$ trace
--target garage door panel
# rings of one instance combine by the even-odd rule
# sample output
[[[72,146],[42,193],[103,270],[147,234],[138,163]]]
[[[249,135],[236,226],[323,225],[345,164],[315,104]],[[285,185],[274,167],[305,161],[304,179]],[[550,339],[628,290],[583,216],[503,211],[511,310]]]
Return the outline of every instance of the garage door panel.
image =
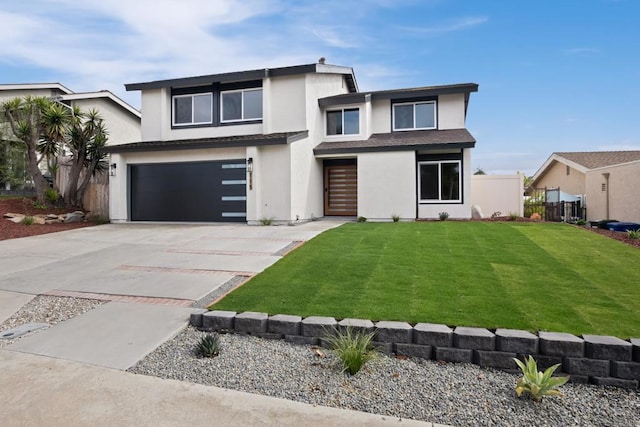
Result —
[[[130,165],[131,219],[135,221],[187,221],[202,222],[225,221],[246,221],[246,172],[244,159],[201,162]]]

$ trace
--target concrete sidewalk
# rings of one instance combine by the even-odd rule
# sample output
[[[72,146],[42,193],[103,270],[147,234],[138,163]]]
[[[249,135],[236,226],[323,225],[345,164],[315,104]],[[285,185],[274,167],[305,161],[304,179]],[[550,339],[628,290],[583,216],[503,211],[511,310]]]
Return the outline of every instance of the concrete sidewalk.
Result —
[[[319,406],[171,380],[166,380],[68,361],[4,350],[0,350],[0,366],[4,367],[0,380],[0,419],[2,424],[13,427],[41,425],[52,426],[121,426],[134,425],[173,426],[204,425],[227,426],[334,426],[338,425],[369,426],[434,426],[428,423]]]

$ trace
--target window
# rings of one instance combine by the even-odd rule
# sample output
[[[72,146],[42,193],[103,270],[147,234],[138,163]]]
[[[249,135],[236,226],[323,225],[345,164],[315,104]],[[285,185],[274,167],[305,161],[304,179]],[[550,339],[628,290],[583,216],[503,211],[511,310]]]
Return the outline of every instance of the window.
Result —
[[[393,130],[413,130],[436,129],[436,105],[435,101],[428,101],[426,102],[404,103],[393,104]]]
[[[327,135],[355,135],[359,134],[359,108],[353,109],[344,109],[332,111],[328,111],[326,116],[327,130]]]
[[[419,192],[420,202],[460,202],[461,163],[458,159],[454,161],[445,161],[419,162]]]
[[[262,119],[263,110],[262,109],[262,88],[258,89],[251,89],[237,90],[221,92],[221,122],[230,122],[243,121],[258,120]]]
[[[208,124],[212,123],[212,93],[177,95],[173,97],[173,125],[178,126],[204,124]]]

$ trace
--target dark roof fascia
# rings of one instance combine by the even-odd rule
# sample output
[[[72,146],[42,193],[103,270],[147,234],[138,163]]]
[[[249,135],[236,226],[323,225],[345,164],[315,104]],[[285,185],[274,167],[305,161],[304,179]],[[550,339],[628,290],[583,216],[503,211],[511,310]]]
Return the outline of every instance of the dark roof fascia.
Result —
[[[287,67],[271,68],[207,75],[192,77],[180,78],[138,83],[124,84],[127,91],[167,88],[168,87],[179,87],[202,86],[214,83],[225,83],[243,81],[258,80],[267,77],[275,77],[288,76],[319,72],[318,68],[322,64],[307,64]],[[352,71],[351,74],[345,74],[351,92],[357,91],[357,84]],[[338,68],[347,68],[345,67],[335,67]]]
[[[380,152],[405,151],[436,150],[440,149],[461,148],[472,148],[475,146],[475,142],[464,142],[462,143],[451,143],[429,144],[419,144],[403,145],[383,146],[361,147],[333,148],[327,149],[314,149],[314,155],[319,156],[338,154],[352,154],[357,153]]]
[[[354,94],[344,94],[321,98],[318,102],[321,107],[344,104],[352,104],[365,102],[365,96],[370,95],[372,101],[390,99],[406,99],[461,93],[465,93],[465,104],[468,104],[469,93],[478,91],[478,84],[472,83],[416,88],[377,91],[373,92],[365,92]]]
[[[252,146],[285,145],[308,137],[308,131],[301,131],[303,132],[290,133],[278,138],[235,139],[231,140],[223,138],[212,138],[188,140],[163,141],[141,142],[103,147],[100,151],[104,153],[122,153],[183,150],[213,148],[232,148]]]

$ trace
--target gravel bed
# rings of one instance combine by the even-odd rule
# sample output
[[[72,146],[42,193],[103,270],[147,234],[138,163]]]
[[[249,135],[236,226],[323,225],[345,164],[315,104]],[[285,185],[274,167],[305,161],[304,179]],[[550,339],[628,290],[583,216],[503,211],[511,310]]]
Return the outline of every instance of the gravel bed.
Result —
[[[35,297],[18,311],[0,325],[0,331],[4,331],[26,323],[34,322],[54,325],[86,312],[103,304],[107,301],[77,298],[48,296],[41,295]],[[31,335],[30,333],[11,340],[0,339],[0,348],[1,348],[19,340],[23,337]],[[31,333],[38,333],[37,330]]]
[[[173,339],[165,343],[129,370],[131,372],[255,393],[308,403],[459,426],[493,425],[508,426],[534,425],[541,426],[575,425],[622,426],[640,426],[640,392],[578,384],[567,384],[562,387],[565,397],[547,397],[539,404],[528,398],[516,398],[514,389],[518,376],[473,365],[434,362],[417,358],[404,360],[386,356],[379,357],[354,376],[341,373],[336,363],[337,359],[330,350],[321,349],[325,357],[317,356],[312,347],[239,335],[220,335],[222,347],[219,357],[212,358],[199,358],[195,352],[195,345],[204,333],[188,327]]]
[[[211,305],[213,301],[229,292],[239,286],[243,283],[248,280],[248,277],[244,276],[237,275],[232,278],[208,294],[192,304],[192,307],[197,308],[206,308]]]

